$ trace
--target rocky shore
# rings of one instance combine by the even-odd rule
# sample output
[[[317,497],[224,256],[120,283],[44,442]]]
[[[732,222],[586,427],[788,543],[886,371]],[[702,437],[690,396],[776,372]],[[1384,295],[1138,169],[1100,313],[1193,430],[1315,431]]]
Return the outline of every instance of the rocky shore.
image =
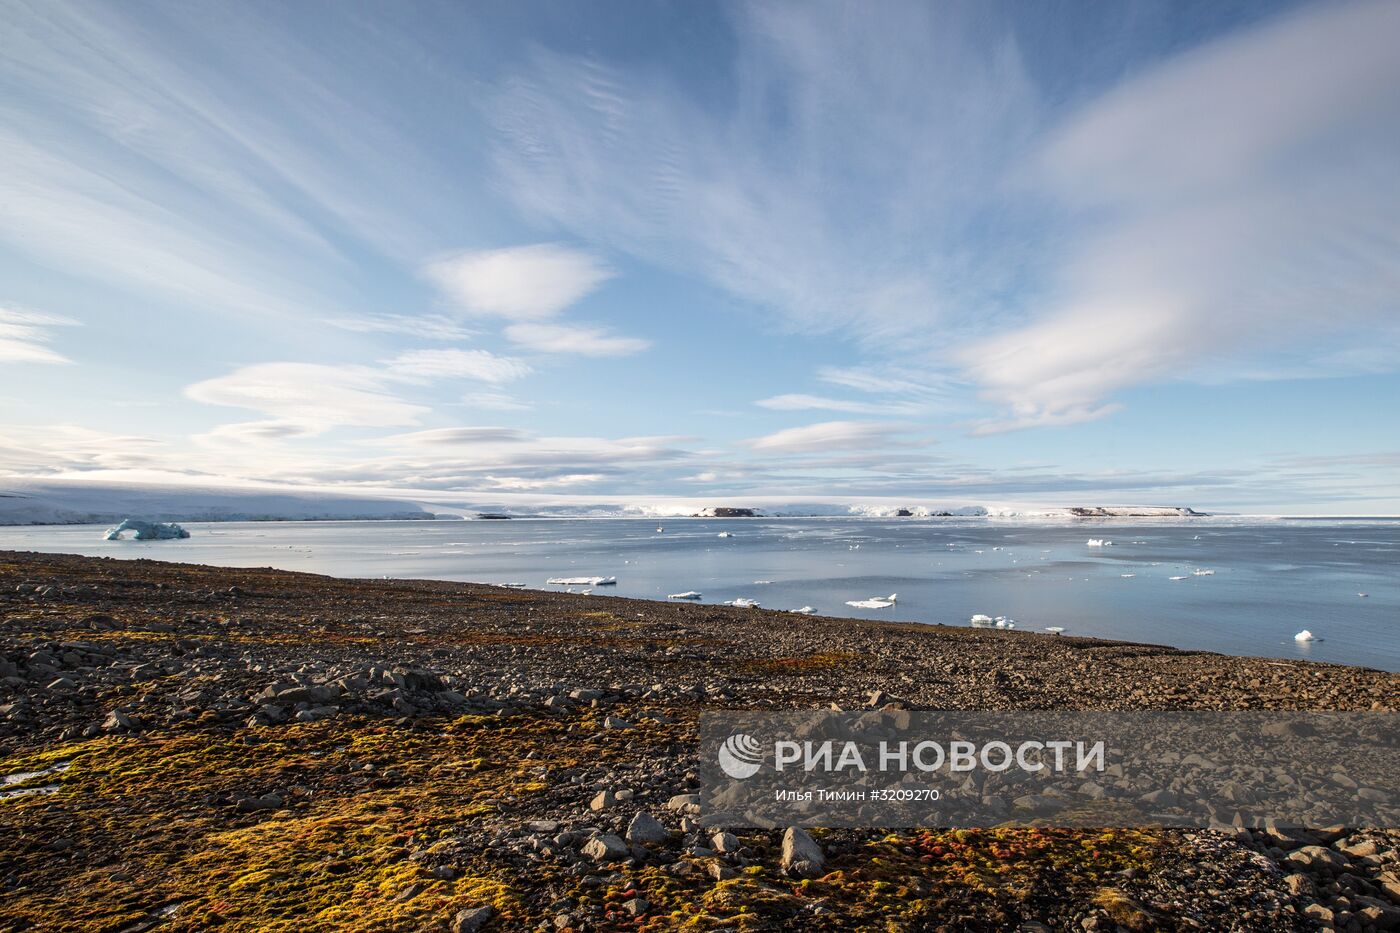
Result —
[[[346,580],[285,572],[0,552],[0,930],[716,930],[809,929],[858,930],[1383,930],[1400,928],[1400,834],[1331,827],[1285,831],[702,831],[691,815],[697,718],[703,709],[801,709],[899,704],[918,709],[1396,709],[1400,675],[1354,668],[1186,652],[1158,647],[1017,632],[862,622],[724,607],[557,594],[428,581]]]

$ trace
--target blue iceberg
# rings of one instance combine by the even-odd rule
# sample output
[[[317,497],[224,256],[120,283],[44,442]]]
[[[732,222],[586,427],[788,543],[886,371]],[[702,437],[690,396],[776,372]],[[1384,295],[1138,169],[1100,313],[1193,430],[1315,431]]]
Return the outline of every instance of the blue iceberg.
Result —
[[[150,522],[128,518],[108,530],[104,536],[105,540],[121,540],[125,532],[131,531],[135,540],[165,540],[190,538],[189,532],[174,522]]]

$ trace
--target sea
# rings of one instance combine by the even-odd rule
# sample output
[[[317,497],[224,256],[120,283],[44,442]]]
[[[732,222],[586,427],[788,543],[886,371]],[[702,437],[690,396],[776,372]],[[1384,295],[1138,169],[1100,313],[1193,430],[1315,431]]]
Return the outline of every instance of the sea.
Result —
[[[1004,618],[1018,630],[1062,629],[1065,635],[1091,636],[1231,654],[1310,660],[1400,671],[1400,519],[1197,519],[1023,520],[976,518],[793,518],[721,519],[556,519],[186,523],[189,539],[147,542],[103,540],[104,526],[0,526],[0,548],[123,558],[148,558],[236,567],[269,567],[357,578],[418,578],[508,584],[543,590],[586,589],[547,584],[548,578],[616,577],[616,584],[592,588],[595,595],[657,599],[696,590],[705,604],[748,598],[769,609],[812,607],[824,615],[968,626],[974,614]],[[898,600],[884,608],[854,608],[847,603],[894,595]],[[1296,639],[1306,629],[1315,640]]]

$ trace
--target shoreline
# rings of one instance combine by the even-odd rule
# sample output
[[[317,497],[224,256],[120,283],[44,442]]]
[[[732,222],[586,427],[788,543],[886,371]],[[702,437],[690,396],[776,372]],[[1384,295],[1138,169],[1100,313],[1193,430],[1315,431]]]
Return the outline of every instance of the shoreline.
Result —
[[[0,928],[106,930],[161,923],[230,929],[781,929],[818,924],[831,929],[1002,929],[1026,922],[1087,929],[1312,929],[1319,911],[1360,913],[1357,890],[1384,901],[1400,861],[1400,834],[1334,830],[1214,833],[1174,831],[814,831],[828,873],[805,881],[788,873],[778,832],[738,830],[727,852],[667,803],[694,788],[696,721],[704,710],[867,709],[872,695],[916,709],[1394,709],[1400,676],[1359,667],[1242,657],[1069,636],[788,614],[774,611],[534,591],[427,580],[346,579],[298,572],[0,551],[0,746],[4,775],[31,774],[5,788],[34,793],[0,802],[0,862],[10,866]],[[1342,862],[1305,866],[1307,846],[1321,846]],[[1328,891],[1343,873],[1354,887]],[[616,853],[596,841],[625,839]]]

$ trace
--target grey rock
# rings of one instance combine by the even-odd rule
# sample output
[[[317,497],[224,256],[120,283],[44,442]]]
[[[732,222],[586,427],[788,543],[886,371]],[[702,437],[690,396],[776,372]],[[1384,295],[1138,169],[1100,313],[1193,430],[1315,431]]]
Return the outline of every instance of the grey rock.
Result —
[[[662,843],[669,839],[669,833],[663,825],[648,813],[639,811],[633,818],[626,831],[626,838],[629,843],[645,845]]]
[[[450,926],[452,933],[476,933],[483,928],[493,915],[493,908],[489,906],[463,909],[454,916]]]
[[[590,802],[589,806],[591,811],[598,812],[614,807],[618,802],[617,797],[609,790],[603,790],[594,796]]]
[[[628,857],[631,849],[619,838],[611,833],[594,837],[585,844],[582,849],[582,854],[596,862],[616,861]]]
[[[798,827],[789,827],[783,835],[781,861],[782,867],[788,874],[808,878],[820,877],[823,873],[825,857],[820,847],[806,831]]]
[[[1307,868],[1340,871],[1347,867],[1347,859],[1340,854],[1330,849],[1320,846],[1306,846],[1287,855],[1285,861],[1293,865]]]
[[[739,840],[734,834],[727,832],[720,832],[713,835],[711,839],[711,848],[715,851],[722,854],[730,854],[737,853],[741,845]]]

